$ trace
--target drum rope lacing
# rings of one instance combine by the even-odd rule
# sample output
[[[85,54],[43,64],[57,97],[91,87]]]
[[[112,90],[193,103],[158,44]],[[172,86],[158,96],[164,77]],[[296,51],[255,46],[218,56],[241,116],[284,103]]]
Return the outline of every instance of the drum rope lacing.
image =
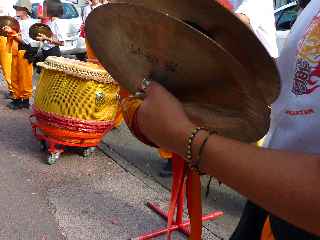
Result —
[[[37,65],[43,68],[50,70],[54,70],[66,73],[67,74],[85,79],[92,80],[102,83],[112,83],[116,84],[116,82],[107,71],[100,66],[96,64],[92,63],[84,63],[78,60],[71,59],[65,60],[65,58],[59,57],[50,56],[43,62],[37,63]]]

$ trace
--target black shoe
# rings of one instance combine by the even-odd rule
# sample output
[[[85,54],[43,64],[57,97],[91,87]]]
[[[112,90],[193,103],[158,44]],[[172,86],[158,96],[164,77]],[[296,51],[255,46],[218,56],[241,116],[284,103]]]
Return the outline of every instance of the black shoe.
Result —
[[[8,108],[14,110],[19,109],[20,107],[21,101],[23,100],[17,99],[13,99],[12,102],[11,102],[8,104],[7,105]]]
[[[20,104],[20,108],[27,108],[27,110],[30,106],[29,99],[25,99],[27,100],[22,100]]]
[[[160,171],[159,176],[164,178],[171,177],[172,175],[172,161],[173,160],[169,159],[166,164],[164,168]]]
[[[29,108],[30,104],[29,105],[29,100],[14,99],[12,102],[7,105],[7,107],[11,109],[12,110],[16,110],[25,108]]]
[[[41,73],[41,67],[37,66],[36,67],[36,73],[39,74]]]
[[[13,95],[12,92],[7,92],[5,93],[4,94],[4,98],[7,99],[13,99]]]

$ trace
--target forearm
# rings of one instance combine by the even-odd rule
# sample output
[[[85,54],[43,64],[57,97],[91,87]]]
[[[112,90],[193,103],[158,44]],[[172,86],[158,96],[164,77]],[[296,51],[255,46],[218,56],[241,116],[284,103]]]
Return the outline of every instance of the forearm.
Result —
[[[320,235],[319,219],[320,211],[320,192],[319,188],[320,178],[320,158],[316,156],[262,149],[251,145],[242,143],[213,135],[209,140],[203,152],[202,159],[200,163],[200,169],[210,175],[214,176],[227,185],[233,188],[259,205],[267,210],[284,219],[313,233]]]
[[[16,33],[17,34],[10,34],[9,37],[10,38],[13,40],[18,42],[19,43],[23,43],[23,41],[21,35]]]
[[[208,134],[206,131],[201,131],[193,137],[192,133],[195,127],[186,116],[181,103],[163,87],[156,83],[151,83],[146,90],[146,97],[139,108],[137,122],[141,133],[148,139],[159,146],[186,158],[188,163],[199,165],[201,171],[215,177],[267,210],[283,219],[308,231],[320,235],[319,219],[320,213],[320,191],[319,187],[320,179],[320,157],[310,155],[268,150],[256,147],[251,144],[247,144],[225,138],[214,134],[209,139],[203,149],[199,162],[197,156]],[[191,143],[192,153],[192,162],[187,158],[191,155],[187,150]],[[156,127],[155,122],[159,123]]]
[[[43,35],[39,37],[38,40],[41,41],[46,41],[51,44],[58,46],[63,46],[64,44],[64,42],[58,40],[52,37],[50,38]]]
[[[53,38],[52,38],[48,40],[49,42],[57,46],[63,46],[64,44],[64,42],[57,40]]]
[[[19,43],[23,43],[23,41],[21,35],[16,35],[15,38],[15,40],[19,42]]]

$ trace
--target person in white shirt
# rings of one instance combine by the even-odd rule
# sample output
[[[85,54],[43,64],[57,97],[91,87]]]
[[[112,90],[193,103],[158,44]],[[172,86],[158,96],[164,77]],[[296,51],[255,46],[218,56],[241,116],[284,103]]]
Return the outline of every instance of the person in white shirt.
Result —
[[[21,0],[23,1],[18,1],[16,5],[12,6],[14,7],[12,8],[16,10],[15,18],[18,20],[20,27],[20,33],[16,36],[16,40],[18,40],[20,44],[25,44],[29,45],[35,42],[36,41],[29,37],[29,30],[32,25],[36,23],[36,20],[35,20],[30,17],[31,13],[31,2],[28,0]],[[8,32],[10,32],[13,30],[9,28],[11,27],[7,27],[3,28]],[[25,7],[20,7],[23,6]]]
[[[88,5],[84,8],[83,15],[83,23],[81,27],[81,31],[80,36],[85,38],[86,47],[87,51],[87,61],[98,63],[98,62],[94,53],[87,39],[86,40],[85,26],[85,22],[90,13],[96,8],[102,5],[99,0],[88,0]]]
[[[269,53],[273,58],[277,58],[279,55],[277,43],[276,38],[276,32],[274,12],[273,0],[242,0],[242,2],[236,4],[237,7],[235,12],[243,22],[250,26],[253,31]]]
[[[102,5],[99,1],[100,0],[88,0],[88,5],[84,8],[83,13],[83,22],[85,22],[87,18],[93,9]]]
[[[25,17],[27,18],[22,18],[19,16],[17,16],[18,21],[20,26],[20,30],[21,40],[24,44],[32,45],[33,46],[36,42],[36,41],[32,39],[29,35],[29,30],[32,25],[36,23],[36,20],[31,18],[30,16]]]
[[[46,16],[49,20],[47,24],[50,28],[52,32],[52,37],[48,37],[40,33],[37,39],[42,42],[39,53],[35,62],[42,62],[49,56],[61,56],[60,46],[64,46],[64,41],[63,37],[61,33],[62,31],[60,28],[61,24],[59,24],[59,19],[63,14],[63,5],[61,1],[59,0],[46,0],[43,5],[45,10]],[[38,73],[40,69],[41,68],[37,68]]]
[[[252,237],[239,234],[237,240],[320,240],[319,218],[320,214],[320,192],[319,188],[320,178],[320,127],[320,47],[320,0],[312,0],[298,18],[292,29],[285,47],[278,60],[278,65],[281,78],[281,91],[279,97],[272,105],[271,122],[270,128],[263,148],[229,139],[203,130],[196,135],[192,135],[196,126],[187,116],[181,103],[163,87],[157,83],[153,82],[146,87],[141,86],[145,93],[145,97],[136,114],[136,124],[140,134],[157,146],[167,149],[181,156],[185,156],[190,150],[193,154],[191,159],[185,158],[188,164],[209,175],[214,176],[222,182],[245,196],[256,204],[266,209],[261,226],[255,225],[256,215],[248,215],[254,225],[247,227],[249,234],[257,228],[260,233]],[[188,149],[190,136],[195,137]],[[153,125],[157,121],[157,128]]]

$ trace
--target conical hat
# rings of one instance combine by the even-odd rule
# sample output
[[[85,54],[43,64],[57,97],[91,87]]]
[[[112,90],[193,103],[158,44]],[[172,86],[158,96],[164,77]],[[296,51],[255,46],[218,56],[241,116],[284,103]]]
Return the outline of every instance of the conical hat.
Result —
[[[13,6],[16,10],[17,7],[24,8],[30,13],[32,12],[32,4],[30,0],[17,0],[16,4]]]

